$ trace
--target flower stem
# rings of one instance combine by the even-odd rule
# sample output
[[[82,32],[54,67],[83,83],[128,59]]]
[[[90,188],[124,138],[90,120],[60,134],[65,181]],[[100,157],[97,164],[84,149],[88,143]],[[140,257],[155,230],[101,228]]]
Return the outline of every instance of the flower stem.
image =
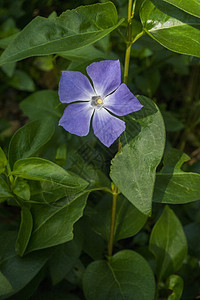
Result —
[[[116,186],[114,184],[113,186],[113,193],[112,206],[111,221],[110,232],[110,236],[108,244],[108,257],[110,258],[112,256],[113,248],[114,238],[115,226],[116,214],[117,200],[118,190]]]
[[[129,0],[128,5],[128,21],[127,34],[128,38],[126,42],[125,65],[124,63],[124,83],[127,83],[128,77],[129,65],[130,61],[131,47],[133,42],[132,35],[132,19],[134,16],[134,12],[135,8],[136,0],[134,0],[133,4],[133,0]],[[114,239],[115,227],[116,215],[117,201],[117,197],[120,192],[119,191],[116,185],[113,184],[112,192],[113,196],[112,203],[111,224],[110,229],[110,235],[108,243],[108,259],[112,258],[113,248]],[[118,153],[122,152],[121,151],[122,146],[119,138],[118,147]]]

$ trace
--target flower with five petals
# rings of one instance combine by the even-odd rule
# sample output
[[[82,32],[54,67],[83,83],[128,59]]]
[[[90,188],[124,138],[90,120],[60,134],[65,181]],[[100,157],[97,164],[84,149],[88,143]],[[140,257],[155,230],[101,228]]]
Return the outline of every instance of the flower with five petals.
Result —
[[[80,72],[76,71],[63,71],[59,84],[59,97],[61,102],[66,103],[71,103],[66,108],[59,122],[59,123],[66,131],[79,136],[86,136],[89,132],[91,120],[94,133],[103,144],[108,147],[122,134],[126,127],[124,121],[114,116],[123,116],[139,110],[143,107],[141,104],[124,83],[121,84],[121,70],[119,60],[104,60],[106,61],[95,62],[89,65],[86,70],[93,84],[93,87],[88,78]]]

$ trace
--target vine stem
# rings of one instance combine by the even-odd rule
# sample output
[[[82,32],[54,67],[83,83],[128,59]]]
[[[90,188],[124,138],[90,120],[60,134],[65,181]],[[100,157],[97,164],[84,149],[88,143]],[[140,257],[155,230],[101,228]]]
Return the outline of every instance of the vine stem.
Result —
[[[133,4],[133,0],[129,0],[128,5],[128,20],[127,35],[126,50],[125,54],[124,73],[124,82],[126,85],[128,78],[129,65],[130,61],[131,47],[133,42],[132,35],[132,19],[134,16],[134,12],[135,8],[136,0],[135,0]],[[113,250],[114,237],[115,229],[116,216],[117,202],[117,197],[120,192],[119,191],[116,185],[113,184],[112,191],[113,198],[112,201],[111,223],[110,228],[110,235],[108,243],[108,259],[112,258]],[[121,144],[120,140],[119,138],[118,149],[118,154],[119,152],[120,154],[122,145]]]

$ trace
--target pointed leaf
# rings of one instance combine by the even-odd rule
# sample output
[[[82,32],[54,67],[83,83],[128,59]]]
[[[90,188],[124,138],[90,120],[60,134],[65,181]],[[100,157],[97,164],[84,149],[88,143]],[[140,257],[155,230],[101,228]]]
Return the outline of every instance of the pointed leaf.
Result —
[[[9,147],[9,154],[8,152],[9,162],[12,168],[14,163],[14,162],[22,158],[27,158],[34,155],[38,151],[47,143],[52,136],[54,131],[54,125],[51,123],[46,124],[46,122],[34,121],[33,121],[20,128],[14,135],[11,140]]]
[[[9,45],[3,53],[0,59],[0,64],[3,64],[7,62],[13,62],[32,56],[36,56],[47,55],[75,49],[91,44],[102,38],[118,27],[124,20],[118,21],[117,11],[113,3],[109,2],[107,3],[101,3],[85,6],[81,6],[72,10],[68,10],[60,15],[59,17],[49,18],[44,18],[39,16],[33,19],[19,34]]]
[[[23,159],[17,161],[14,166],[12,174],[19,177],[32,180],[41,181],[45,181],[59,184],[61,186],[66,188],[66,195],[78,193],[80,191],[84,190],[88,184],[84,179],[73,173],[65,170],[59,166],[50,161],[44,159],[38,158],[29,158]]]
[[[27,246],[31,235],[33,225],[33,221],[31,212],[30,211],[28,207],[23,206],[21,210],[21,222],[19,231],[18,236],[16,242],[15,248],[16,252],[19,256],[23,256],[25,252]]]
[[[153,229],[151,234],[149,248],[151,252],[155,255],[156,261],[156,273],[159,281],[176,272],[181,267],[187,253],[187,242],[182,226],[180,222],[173,211],[167,206],[166,206],[161,216],[155,225]]]
[[[10,283],[7,279],[2,273],[1,271],[0,273],[0,296],[2,296],[6,294],[8,294],[14,291],[13,290],[13,289]]]

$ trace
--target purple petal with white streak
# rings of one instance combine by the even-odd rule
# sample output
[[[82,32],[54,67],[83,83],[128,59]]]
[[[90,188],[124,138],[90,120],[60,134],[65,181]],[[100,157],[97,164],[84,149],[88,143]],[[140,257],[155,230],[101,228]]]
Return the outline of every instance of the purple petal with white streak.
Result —
[[[87,72],[91,79],[92,79],[95,90],[97,94],[97,95],[102,97],[106,96],[112,92],[116,89],[117,89],[121,82],[121,71],[120,64],[119,60],[107,60],[105,61],[95,62],[91,64],[87,67]]]
[[[108,96],[104,99],[104,107],[106,108],[113,113],[118,116],[124,116],[133,112],[140,110],[143,106],[139,101],[130,91],[126,85],[127,84],[122,83],[116,91],[112,94]]]
[[[92,98],[91,97],[96,95],[96,94],[88,78],[80,72],[76,71],[63,71],[60,79],[59,86],[59,95],[60,101],[64,103],[68,103],[78,101],[88,101]]]
[[[121,134],[125,129],[126,128],[125,123],[125,122],[111,115],[106,109],[102,108],[103,109],[95,110],[92,123],[94,133],[97,137],[105,146],[110,147],[113,143]]]
[[[89,103],[90,102],[85,102],[83,103],[73,103],[67,106],[59,122],[59,126],[60,124],[64,129],[72,134],[74,134],[80,136],[85,136],[89,133],[90,125],[90,121],[94,110]]]

